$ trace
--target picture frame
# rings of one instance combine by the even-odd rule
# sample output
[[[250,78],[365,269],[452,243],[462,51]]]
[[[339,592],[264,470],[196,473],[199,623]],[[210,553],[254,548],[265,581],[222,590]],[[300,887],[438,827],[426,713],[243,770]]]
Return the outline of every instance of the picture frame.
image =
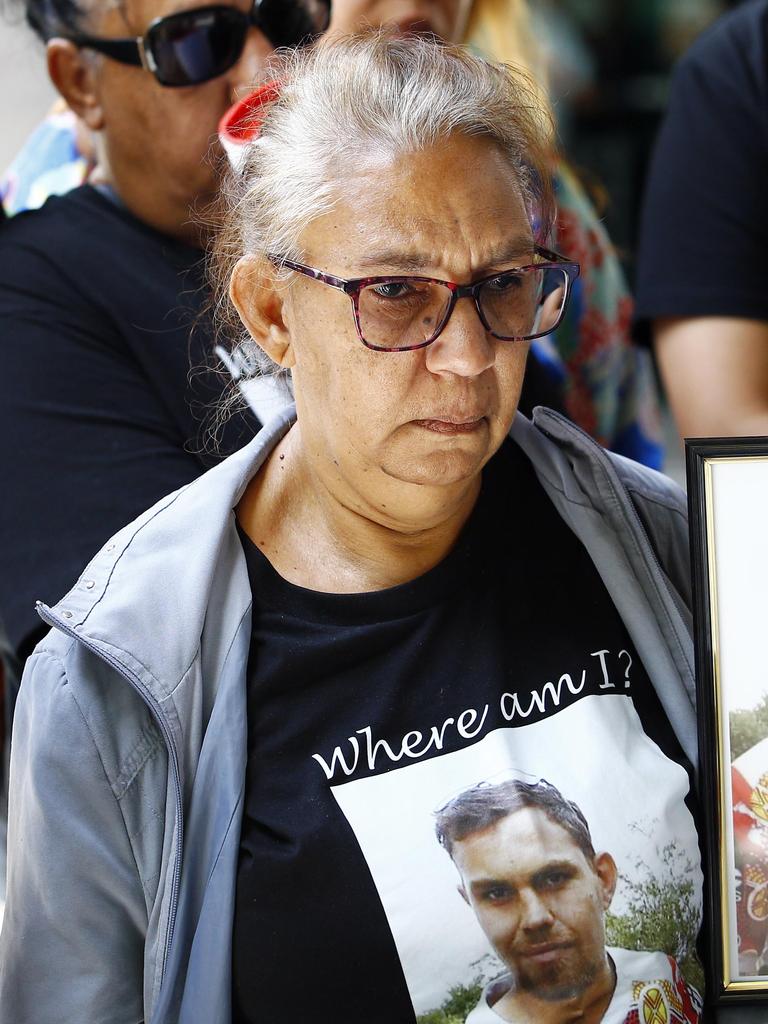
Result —
[[[685,441],[692,571],[700,762],[700,803],[704,828],[703,847],[708,866],[706,892],[709,942],[706,965],[708,1001],[713,1006],[768,1003],[768,659],[763,655],[768,631],[768,437],[689,439]]]

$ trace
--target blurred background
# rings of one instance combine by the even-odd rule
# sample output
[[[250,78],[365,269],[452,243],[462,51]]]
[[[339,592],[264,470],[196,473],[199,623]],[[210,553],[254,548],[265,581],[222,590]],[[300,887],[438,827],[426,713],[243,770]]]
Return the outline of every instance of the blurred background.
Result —
[[[530,7],[537,38],[544,43],[551,88],[564,147],[601,211],[611,237],[620,250],[626,268],[632,275],[639,203],[649,151],[666,101],[670,72],[674,62],[696,36],[738,0],[531,0]],[[0,136],[0,168],[4,168],[54,98],[44,68],[43,51],[23,22],[20,0],[0,0],[0,93],[2,99],[2,132]]]
[[[45,67],[43,47],[24,23],[21,2],[13,3],[9,0],[0,0],[0,103],[0,173],[6,168],[28,134],[36,125],[53,101],[54,91],[48,80]]]
[[[610,237],[619,249],[631,282],[639,212],[645,173],[653,141],[667,101],[670,76],[675,61],[716,18],[738,4],[736,0],[534,0],[531,6],[538,38],[547,41],[550,86],[564,148],[601,211]]]

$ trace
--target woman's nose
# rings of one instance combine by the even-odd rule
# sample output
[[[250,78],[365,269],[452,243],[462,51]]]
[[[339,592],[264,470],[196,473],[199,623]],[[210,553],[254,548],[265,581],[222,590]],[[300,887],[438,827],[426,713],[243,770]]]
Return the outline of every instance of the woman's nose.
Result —
[[[447,323],[438,337],[426,350],[426,366],[434,374],[449,373],[465,377],[477,376],[494,365],[496,357],[495,340],[489,335],[481,321],[473,299],[467,296],[457,300]]]

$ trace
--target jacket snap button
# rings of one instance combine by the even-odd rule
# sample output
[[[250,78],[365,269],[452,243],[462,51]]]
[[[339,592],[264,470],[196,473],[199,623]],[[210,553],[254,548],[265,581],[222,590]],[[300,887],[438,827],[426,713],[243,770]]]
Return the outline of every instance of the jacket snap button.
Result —
[[[62,610],[62,617],[69,619],[73,616],[71,611],[64,610],[63,612]]]
[[[86,589],[90,590],[94,588],[95,584],[95,580],[87,580],[84,585]]]

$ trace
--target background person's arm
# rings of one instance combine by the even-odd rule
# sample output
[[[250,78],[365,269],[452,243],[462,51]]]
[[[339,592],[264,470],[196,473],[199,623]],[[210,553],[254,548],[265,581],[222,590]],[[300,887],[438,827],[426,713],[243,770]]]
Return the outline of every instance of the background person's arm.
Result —
[[[686,437],[768,435],[768,322],[730,317],[659,318],[654,323],[654,343],[660,373],[680,435]]]
[[[768,236],[768,191],[764,188],[768,162],[768,6],[744,3],[704,34],[681,60],[674,75],[668,109],[649,170],[638,253],[637,322],[643,339],[653,332],[657,358],[681,436],[768,435],[768,289],[766,283]]]

